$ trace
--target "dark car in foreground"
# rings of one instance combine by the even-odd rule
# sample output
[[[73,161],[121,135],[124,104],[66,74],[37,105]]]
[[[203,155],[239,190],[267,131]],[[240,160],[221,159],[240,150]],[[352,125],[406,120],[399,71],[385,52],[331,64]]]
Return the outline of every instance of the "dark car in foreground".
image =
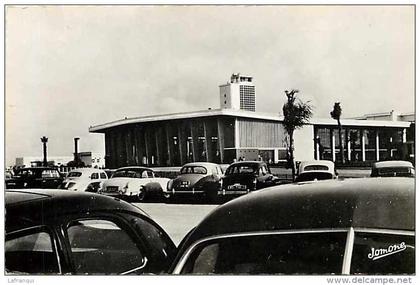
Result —
[[[5,181],[6,187],[7,189],[30,188],[56,189],[61,185],[64,179],[60,172],[56,168],[52,167],[29,167],[25,168],[20,168],[15,170],[13,176]]]
[[[360,178],[356,179],[321,181],[277,186],[257,191],[233,200],[217,208],[204,219],[180,244],[178,253],[171,271],[176,274],[411,274],[415,273],[415,219],[414,178]]]
[[[176,178],[169,181],[166,190],[164,190],[164,196],[167,198],[171,198],[175,196],[201,196],[210,199],[217,197],[217,192],[220,188],[220,184],[223,173],[222,169],[218,164],[205,162],[196,162],[192,163],[188,163],[181,168],[180,173]]]
[[[413,166],[411,162],[405,161],[380,161],[382,162],[377,162],[372,165],[371,176],[372,177],[415,177],[415,171]]]
[[[167,272],[176,250],[175,246],[167,234],[146,214],[138,208],[119,199],[87,192],[78,192],[58,190],[10,190],[5,192],[6,217],[5,222],[5,262],[6,274],[129,274],[158,273]]]
[[[218,191],[219,196],[232,195],[242,195],[263,188],[279,184],[280,182],[279,178],[272,174],[266,163],[258,161],[244,161],[240,162],[232,163],[226,170],[222,180],[222,189]]]

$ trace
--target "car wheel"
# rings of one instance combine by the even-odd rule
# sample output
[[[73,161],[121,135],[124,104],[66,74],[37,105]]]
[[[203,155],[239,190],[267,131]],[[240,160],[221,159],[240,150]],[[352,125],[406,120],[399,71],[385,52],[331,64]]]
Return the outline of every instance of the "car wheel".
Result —
[[[137,199],[138,197],[138,201],[144,201],[146,197],[146,191],[144,187],[141,187],[138,194]]]

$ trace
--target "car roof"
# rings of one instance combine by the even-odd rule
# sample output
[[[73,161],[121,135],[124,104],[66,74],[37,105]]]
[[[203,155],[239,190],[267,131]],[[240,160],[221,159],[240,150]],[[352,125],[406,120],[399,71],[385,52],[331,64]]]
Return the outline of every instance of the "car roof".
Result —
[[[215,163],[205,162],[191,162],[193,163],[188,163],[182,166],[183,167],[192,166],[196,166],[211,167],[215,167],[219,166],[219,165]]]
[[[300,174],[311,172],[334,172],[335,166],[334,162],[327,160],[313,160],[309,161],[302,161],[299,166],[299,170]],[[328,170],[315,170],[317,169],[304,170],[306,169],[304,168],[310,166],[324,166],[328,167]]]
[[[25,226],[36,225],[43,221],[52,220],[60,216],[69,215],[73,213],[90,213],[98,211],[125,211],[134,212],[146,216],[148,215],[140,209],[130,204],[119,199],[88,192],[77,192],[65,190],[41,189],[29,189],[21,190],[18,189],[14,190],[6,190],[5,195],[6,219],[6,231],[12,231],[17,229],[25,224]]]
[[[304,167],[310,165],[323,165],[334,168],[334,162],[327,160],[312,160],[308,161],[302,161],[300,164],[301,167]]]
[[[123,167],[113,170],[114,172],[122,170],[128,170],[133,169],[145,171],[144,170],[150,171],[154,171],[150,168],[138,166],[126,166],[128,167]]]
[[[385,161],[377,162],[373,163],[372,167],[375,168],[392,167],[413,167],[412,163],[407,161],[403,161],[395,160],[393,161]]]
[[[340,228],[356,227],[363,228],[376,228],[406,230],[414,230],[415,225],[414,220],[414,178],[356,178],[354,179],[321,181],[298,184],[291,184],[272,187],[250,193],[220,206],[212,212],[196,227],[189,240],[191,242],[211,236],[247,232],[282,230],[311,229]]]
[[[243,165],[254,165],[258,166],[260,165],[264,165],[267,163],[260,161],[242,161],[238,162],[235,162],[229,165],[230,168],[230,166]]]

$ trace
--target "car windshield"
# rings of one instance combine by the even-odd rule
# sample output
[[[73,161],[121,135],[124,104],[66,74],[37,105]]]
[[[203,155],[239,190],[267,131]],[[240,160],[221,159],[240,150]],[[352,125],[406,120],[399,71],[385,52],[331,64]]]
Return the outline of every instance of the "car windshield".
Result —
[[[70,172],[67,177],[79,177],[83,174],[81,172],[77,172],[73,171],[75,172]]]
[[[321,180],[332,179],[333,177],[331,173],[325,172],[310,172],[306,173],[303,173],[299,175],[296,179],[296,182],[310,181],[317,180]]]
[[[226,174],[230,175],[231,174],[241,174],[256,173],[257,169],[258,171],[258,166],[256,165],[232,165],[234,166],[230,166],[226,171]]]
[[[180,172],[182,173],[180,174],[207,174],[207,171],[205,167],[199,166],[186,166],[182,168]]]
[[[144,171],[144,169],[121,169],[123,170],[118,170],[113,174],[112,178],[124,177],[133,178],[142,178],[142,174]]]

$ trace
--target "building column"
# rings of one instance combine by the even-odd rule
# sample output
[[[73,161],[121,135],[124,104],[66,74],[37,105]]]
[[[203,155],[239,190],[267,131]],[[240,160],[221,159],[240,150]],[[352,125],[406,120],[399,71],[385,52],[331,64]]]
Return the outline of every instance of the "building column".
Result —
[[[211,137],[210,130],[208,125],[208,121],[204,121],[203,124],[204,133],[205,141],[205,146],[206,158],[207,162],[213,162],[213,154]]]
[[[234,137],[235,149],[238,150],[239,150],[240,146],[240,142],[239,127],[239,123],[238,118],[235,118],[234,133]]]
[[[335,146],[335,135],[333,130],[332,129],[331,136],[331,147],[332,157],[332,161],[334,162],[336,161]]]
[[[219,117],[217,120],[218,142],[220,159],[220,163],[224,163],[224,136],[223,123],[221,119]]]
[[[345,144],[347,147],[347,158],[350,163],[351,161],[351,144],[352,142],[350,137],[349,139],[349,132],[347,128],[345,131]]]
[[[405,127],[402,131],[402,143],[406,143],[406,136],[407,130]]]
[[[179,149],[180,161],[181,165],[184,165],[186,161],[186,154],[187,156],[186,149],[186,145],[185,132],[183,124],[183,122],[180,122],[178,125],[178,143]]]
[[[375,141],[376,141],[375,145],[376,161],[379,161],[380,159],[380,151],[379,136],[379,131],[376,130],[376,137]]]
[[[315,155],[315,159],[318,160],[320,159],[320,152],[319,143],[320,139],[319,136],[316,136],[315,141],[315,151],[316,151]]]
[[[126,131],[125,129],[125,136],[124,134],[125,139],[125,143],[126,159],[126,165],[128,166],[132,165],[132,152],[131,135],[130,133],[131,131],[127,129]]]
[[[192,140],[192,146],[193,162],[199,161],[198,144],[198,135],[197,126],[195,122],[190,121],[189,125],[190,129],[190,133]]]
[[[157,126],[153,129],[155,129],[155,137],[156,155],[156,163],[157,165],[161,165],[162,160],[161,162],[162,157],[161,152],[162,151],[161,148],[161,128],[160,126]]]
[[[170,133],[169,128],[170,128],[169,124],[166,124],[165,127],[166,134],[167,148],[168,166],[173,164],[173,158],[172,145],[173,143],[172,136],[170,136]]]
[[[144,137],[145,155],[146,159],[145,163],[146,165],[150,165],[151,161],[150,156],[150,150],[151,152],[150,143],[149,132],[147,127],[145,127],[144,130]]]
[[[366,132],[363,130],[361,130],[361,144],[362,160],[363,162],[366,161],[365,145],[366,141]]]

